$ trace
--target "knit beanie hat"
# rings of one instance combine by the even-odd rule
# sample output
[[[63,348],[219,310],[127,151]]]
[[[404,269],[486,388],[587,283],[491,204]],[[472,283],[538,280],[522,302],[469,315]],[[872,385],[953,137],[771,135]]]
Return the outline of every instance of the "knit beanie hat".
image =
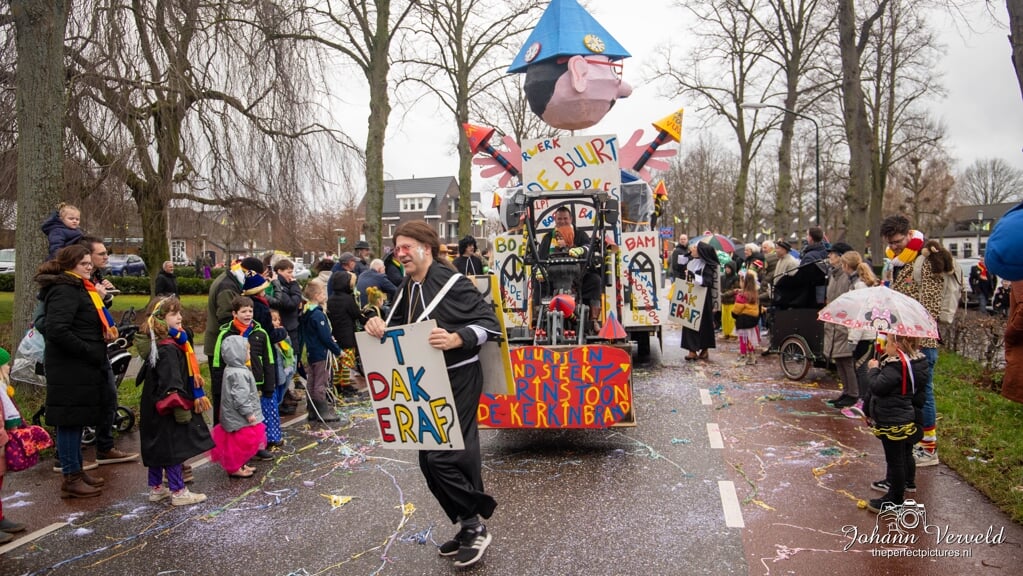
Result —
[[[5,348],[0,348],[0,366],[6,365],[10,362],[11,358],[10,354]]]
[[[246,275],[243,286],[243,295],[250,296],[262,293],[269,284],[266,278],[261,273],[249,272]]]

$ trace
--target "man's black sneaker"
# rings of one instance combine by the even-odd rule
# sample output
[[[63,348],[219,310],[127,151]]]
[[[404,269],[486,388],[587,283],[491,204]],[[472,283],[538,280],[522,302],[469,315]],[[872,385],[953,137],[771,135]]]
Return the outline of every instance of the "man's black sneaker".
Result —
[[[452,539],[445,542],[439,546],[439,555],[444,556],[453,556],[457,554],[462,545],[468,545],[474,533],[469,529],[463,526],[456,535]]]
[[[851,397],[843,393],[839,396],[830,400],[826,401],[826,405],[827,404],[832,407],[842,407],[852,405],[850,404],[845,404],[844,406],[840,406],[840,403],[844,402]]]
[[[858,400],[858,398],[851,396],[844,395],[835,401],[833,405],[834,407],[839,409],[849,407],[855,405]]]
[[[886,480],[880,480],[872,483],[871,488],[880,492],[888,493],[890,489],[890,483]],[[907,483],[905,487],[905,492],[911,492],[915,493],[917,489],[916,485],[911,483]]]
[[[478,529],[470,532],[469,536],[470,540],[459,548],[453,565],[460,568],[471,566],[478,562],[483,556],[492,539],[485,526],[481,525]]]
[[[887,508],[892,508],[902,505],[888,498],[884,497],[883,498],[873,499],[870,500],[867,507],[871,512],[878,513],[882,512]]]

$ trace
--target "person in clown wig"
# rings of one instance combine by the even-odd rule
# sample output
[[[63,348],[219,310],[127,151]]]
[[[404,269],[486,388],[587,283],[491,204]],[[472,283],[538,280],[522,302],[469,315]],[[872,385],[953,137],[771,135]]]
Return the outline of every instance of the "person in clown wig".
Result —
[[[902,215],[892,215],[882,221],[880,231],[882,239],[887,243],[886,254],[892,267],[891,288],[919,301],[936,322],[941,308],[943,281],[941,274],[934,271],[930,262],[921,252],[926,240],[922,232],[911,229],[909,219]],[[938,358],[937,339],[921,339],[919,349],[929,362],[929,368],[925,385],[925,401],[922,420],[923,436],[913,454],[918,467],[933,466],[939,463],[937,448],[936,427],[936,407],[933,388],[933,374]]]

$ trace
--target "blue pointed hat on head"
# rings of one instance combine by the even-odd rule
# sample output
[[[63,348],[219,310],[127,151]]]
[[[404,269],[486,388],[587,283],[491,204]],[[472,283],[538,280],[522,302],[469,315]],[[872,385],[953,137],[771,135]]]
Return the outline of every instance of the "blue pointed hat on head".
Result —
[[[560,56],[600,54],[614,61],[632,56],[575,0],[552,0],[528,38],[508,69],[508,73],[524,72],[530,65]]]

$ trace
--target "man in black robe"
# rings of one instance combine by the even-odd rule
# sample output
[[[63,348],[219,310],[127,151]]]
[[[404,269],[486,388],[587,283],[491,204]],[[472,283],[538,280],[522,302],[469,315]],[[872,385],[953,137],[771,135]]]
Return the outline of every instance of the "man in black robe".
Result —
[[[422,315],[434,302],[450,278],[457,273],[447,261],[439,256],[440,242],[435,230],[423,221],[411,221],[398,226],[393,239],[394,252],[405,269],[405,278],[399,287],[389,324],[396,326],[427,319],[434,319],[438,325],[429,336],[428,345],[443,351],[463,437],[464,449],[451,451],[420,451],[419,463],[429,488],[451,521],[460,523],[460,529],[454,538],[440,545],[440,555],[454,557],[456,567],[471,566],[481,559],[492,538],[479,518],[490,518],[498,503],[484,492],[477,415],[478,406],[483,384],[483,374],[479,359],[480,346],[500,335],[500,327],[492,307],[487,304],[473,283],[464,277],[458,278],[427,315]],[[370,336],[381,338],[389,323],[375,316],[366,323],[365,330]]]

